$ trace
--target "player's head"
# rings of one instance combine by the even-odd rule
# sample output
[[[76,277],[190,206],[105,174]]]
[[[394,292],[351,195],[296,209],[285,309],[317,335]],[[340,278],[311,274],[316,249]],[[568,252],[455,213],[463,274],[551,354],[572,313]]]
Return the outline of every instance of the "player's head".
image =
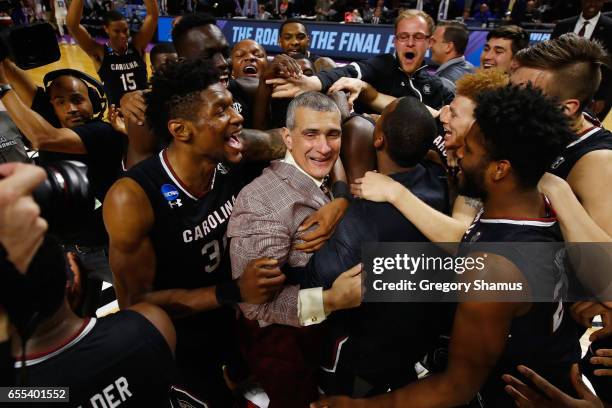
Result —
[[[50,236],[46,236],[31,262],[21,284],[10,291],[14,298],[7,301],[6,305],[16,305],[8,310],[12,322],[19,330],[20,334],[31,336],[35,330],[42,322],[55,314],[64,303],[66,290],[66,262],[64,254],[59,242]]]
[[[87,86],[81,79],[68,75],[62,75],[53,80],[47,88],[47,92],[55,113],[62,127],[71,128],[81,125],[92,119],[94,113]]]
[[[474,113],[476,121],[466,135],[464,145],[458,152],[460,170],[459,177],[459,190],[460,194],[485,200],[492,195],[509,196],[519,191],[535,190],[539,180],[549,167],[551,163],[563,150],[572,137],[568,122],[557,105],[538,90],[530,86],[524,87],[509,86],[494,90],[481,92],[477,97]]]
[[[431,38],[431,60],[440,65],[441,65],[453,58],[457,58],[464,55],[467,45],[469,37],[469,32],[463,23],[446,21],[443,21],[438,23],[434,32]]]
[[[529,43],[529,34],[520,27],[512,25],[498,27],[492,30],[488,33],[486,43],[480,57],[480,66],[485,69],[496,68],[510,74],[513,57],[516,53],[522,49],[528,47]]]
[[[479,94],[485,91],[497,89],[506,86],[509,82],[509,78],[503,71],[495,70],[487,70],[479,69],[474,73],[465,75],[456,82],[456,96],[447,109],[446,107],[441,111],[440,118],[444,129],[445,147],[449,164],[454,167],[456,164],[456,152],[463,144],[465,135],[472,125],[474,121],[474,109],[476,105],[476,100]]]
[[[305,25],[300,20],[294,19],[286,19],[281,25],[279,31],[279,45],[283,52],[289,55],[293,53],[298,53],[307,54],[310,43],[310,39]]]
[[[172,43],[158,43],[151,49],[150,54],[150,58],[152,70],[152,73],[155,73],[161,66],[163,64],[169,61],[174,62],[178,59],[177,53]]]
[[[243,119],[232,107],[232,96],[219,81],[219,73],[213,61],[207,60],[191,59],[172,64],[165,64],[151,79],[151,91],[147,96],[147,108],[145,113],[147,121],[156,136],[176,145],[178,149],[188,150],[192,154],[200,156],[204,159],[216,163],[226,160],[233,162],[240,162],[242,146],[239,138]]]
[[[426,53],[430,45],[430,38],[434,29],[434,21],[427,13],[418,10],[411,9],[401,11],[395,21],[395,33],[394,44],[397,56],[400,66],[404,72],[411,74],[421,67]]]
[[[200,58],[213,60],[219,71],[221,80],[227,87],[230,71],[228,60],[230,55],[230,47],[221,30],[217,27],[215,19],[209,15],[199,13],[185,15],[181,17],[173,28],[172,33],[173,43],[175,47],[179,58],[188,59],[193,59]]]
[[[397,166],[406,168],[415,166],[422,160],[429,149],[437,133],[437,127],[434,119],[424,104],[414,97],[407,96],[395,100],[385,108],[375,127],[374,136],[374,146],[377,151],[377,155],[383,154],[389,157]],[[405,125],[410,122],[410,126]]]
[[[302,73],[306,76],[312,76],[315,74],[315,70],[314,65],[308,58],[305,54],[297,53],[295,53],[290,56],[298,63],[302,71]]]
[[[330,173],[339,155],[341,144],[341,116],[338,107],[331,98],[318,92],[307,92],[298,96],[291,101],[288,108],[286,120],[286,126],[283,130],[283,139],[287,148],[300,168],[312,177],[321,180]]]
[[[110,45],[116,52],[127,52],[129,36],[129,26],[127,21],[121,13],[115,10],[111,10],[106,13],[104,17],[103,24],[104,29],[109,38]]]
[[[235,78],[247,76],[248,77],[254,77],[258,78],[264,71],[267,65],[267,54],[263,47],[255,41],[250,39],[245,39],[235,44],[231,52],[232,72],[232,76]]]
[[[556,39],[539,43],[529,48],[520,51],[515,58],[518,66],[511,75],[511,83],[519,85],[529,83],[540,89],[549,96],[557,98],[563,106],[565,114],[572,119],[581,115],[583,110],[592,99],[601,82],[601,66],[609,61],[606,52],[600,43],[583,38],[572,33],[563,35]]]

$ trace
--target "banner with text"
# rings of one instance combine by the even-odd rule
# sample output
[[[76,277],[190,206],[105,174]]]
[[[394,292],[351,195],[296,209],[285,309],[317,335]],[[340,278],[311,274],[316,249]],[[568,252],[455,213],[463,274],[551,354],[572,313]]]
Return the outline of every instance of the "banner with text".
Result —
[[[311,42],[310,51],[318,55],[330,57],[337,60],[360,60],[369,58],[379,54],[393,52],[394,29],[392,25],[347,24],[317,22],[306,22]],[[217,24],[231,45],[244,39],[253,39],[262,45],[268,52],[273,54],[281,52],[278,42],[279,30],[281,21],[234,19],[229,20],[219,19]],[[479,65],[479,57],[485,43],[488,31],[479,30],[470,32],[470,38],[465,54],[467,59],[475,65]],[[172,17],[160,17],[158,25],[158,41],[163,42],[171,41]],[[550,38],[550,32],[534,31],[530,33],[532,43],[546,40]]]

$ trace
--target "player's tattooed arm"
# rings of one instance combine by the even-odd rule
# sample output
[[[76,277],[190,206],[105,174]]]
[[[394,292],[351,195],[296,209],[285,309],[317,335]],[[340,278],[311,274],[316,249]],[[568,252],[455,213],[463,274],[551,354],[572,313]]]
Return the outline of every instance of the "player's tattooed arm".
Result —
[[[279,159],[284,157],[286,151],[286,147],[282,139],[281,133],[281,129],[272,129],[264,131],[253,129],[243,129],[241,136],[244,147],[243,156],[244,159],[250,161],[270,161],[275,159]]]
[[[465,197],[464,200],[466,205],[472,208],[480,210],[478,209],[482,208],[482,203],[479,199],[467,197]]]

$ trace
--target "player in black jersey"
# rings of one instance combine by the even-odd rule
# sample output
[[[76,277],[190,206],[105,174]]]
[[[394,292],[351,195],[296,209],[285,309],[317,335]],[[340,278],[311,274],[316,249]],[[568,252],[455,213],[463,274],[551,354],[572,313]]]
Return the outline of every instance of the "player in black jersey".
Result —
[[[561,238],[554,219],[541,219],[549,216],[547,207],[537,188],[537,182],[554,158],[572,137],[560,110],[533,88],[510,87],[483,93],[477,98],[475,112],[476,123],[466,137],[464,146],[458,152],[460,169],[459,180],[460,193],[483,199],[483,209],[462,240],[467,243],[473,240],[493,242],[556,242]],[[558,325],[552,325],[560,303],[502,302],[483,302],[465,301],[457,306],[451,339],[447,369],[396,391],[368,400],[329,399],[322,402],[317,406],[342,407],[451,407],[468,403],[480,390],[486,407],[514,406],[514,401],[504,393],[500,375],[523,361],[542,369],[556,367],[555,371],[546,371],[549,380],[563,389],[569,389],[570,364],[580,357],[578,339],[565,333],[566,312]],[[524,274],[524,266],[536,261],[542,279],[550,280],[553,276],[552,265],[510,252],[512,256],[488,253],[484,275],[489,282],[526,282],[529,277]]]
[[[2,267],[3,285],[9,280],[12,290],[1,302],[7,309],[15,330],[12,338],[15,363],[15,376],[9,385],[59,387],[69,387],[69,403],[61,406],[78,407],[124,406],[129,407],[170,407],[170,389],[175,371],[173,359],[175,344],[175,332],[169,317],[160,308],[147,304],[138,304],[127,310],[99,319],[78,317],[70,308],[65,294],[66,280],[64,255],[58,243],[47,237],[29,265],[25,276]]]
[[[561,201],[578,200],[592,221],[583,218],[575,220],[577,224],[595,224],[607,234],[608,240],[612,239],[612,218],[609,211],[612,206],[612,193],[608,181],[612,175],[612,134],[584,112],[599,86],[601,79],[601,65],[610,60],[600,43],[571,34],[567,34],[555,39],[540,43],[517,53],[516,60],[519,66],[511,75],[511,82],[515,84],[531,83],[548,95],[557,98],[570,122],[575,135],[564,151],[551,162],[549,172],[566,180],[576,197],[559,199],[550,198],[554,206]],[[584,237],[574,236],[573,232],[581,229],[567,228],[562,222],[561,227],[566,240],[575,242],[582,241]],[[546,193],[555,194],[552,189]]]
[[[115,10],[109,11],[106,15],[104,21],[104,28],[109,38],[109,42],[103,45],[96,42],[80,23],[84,4],[84,0],[73,0],[70,5],[66,22],[68,29],[79,45],[93,61],[96,70],[103,83],[110,104],[119,105],[120,98],[125,92],[148,88],[146,63],[144,59],[146,47],[152,39],[157,27],[157,22],[159,13],[157,1],[153,0],[148,0],[144,2],[147,9],[147,14],[139,31],[130,42],[129,35],[129,27],[125,17]]]
[[[242,299],[250,303],[266,301],[282,284],[284,277],[272,271],[261,276],[244,275],[238,283],[231,280],[225,232],[234,201],[245,180],[239,169],[222,166],[222,162],[240,160],[242,147],[239,137],[242,129],[242,118],[232,107],[232,97],[219,80],[219,74],[210,60],[192,60],[164,66],[152,80],[152,90],[147,99],[147,120],[156,135],[169,141],[168,147],[135,167],[113,186],[104,205],[104,218],[111,239],[110,256],[119,302],[123,308],[142,300],[161,306],[173,317],[178,332],[177,359],[182,385],[196,392],[214,406],[231,406],[231,398],[221,375],[221,366],[227,363],[234,339],[232,335],[233,310],[220,306],[236,303]]]

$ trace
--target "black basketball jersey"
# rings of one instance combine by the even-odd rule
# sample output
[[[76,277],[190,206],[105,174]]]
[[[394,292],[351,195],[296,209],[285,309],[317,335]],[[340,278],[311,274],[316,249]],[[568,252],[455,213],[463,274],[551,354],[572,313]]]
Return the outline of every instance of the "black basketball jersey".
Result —
[[[98,72],[99,76],[102,80],[109,104],[114,104],[118,106],[121,96],[125,93],[148,88],[146,63],[136,49],[130,43],[125,54],[117,54],[107,43],[104,47],[104,56]]]
[[[524,315],[513,319],[505,349],[481,391],[486,407],[514,407],[514,402],[503,389],[504,384],[500,377],[506,372],[522,379],[516,368],[520,363],[533,369],[553,384],[566,392],[573,394],[569,376],[571,364],[579,361],[581,351],[579,341],[580,335],[566,305],[559,296],[559,301],[549,302],[533,302],[529,311]],[[560,287],[563,283],[563,278],[552,260],[558,255],[559,246],[553,243],[564,241],[555,218],[548,218],[532,220],[504,219],[482,219],[482,209],[463,237],[460,252],[468,253],[473,245],[476,249],[479,243],[511,242],[522,243],[528,242],[539,243],[551,243],[550,253],[539,252],[534,256],[535,251],[527,252],[511,245],[493,250],[515,264],[522,272],[530,286],[541,285],[543,281],[549,281],[551,286]]]
[[[244,184],[241,171],[218,165],[213,176],[210,189],[203,197],[196,197],[184,186],[176,175],[163,150],[157,155],[149,158],[130,169],[126,174],[140,185],[147,195],[154,213],[154,225],[149,234],[156,256],[156,268],[153,290],[182,288],[193,289],[211,286],[231,279],[231,271],[226,234],[227,225],[238,193]],[[193,384],[189,382],[199,376],[203,377],[217,375],[221,372],[218,366],[232,349],[234,336],[232,332],[234,317],[232,308],[219,308],[174,320],[177,336],[176,361],[182,378],[180,383],[199,394],[202,398],[207,398],[210,391],[201,389],[207,384]]]
[[[550,167],[550,172],[564,179],[566,179],[574,166],[584,155],[593,151],[600,150],[612,150],[612,132],[598,126],[594,126],[585,132],[579,135],[578,139],[569,144],[564,151],[561,156],[554,160]]]
[[[130,310],[125,310],[100,319],[93,318],[86,320],[80,330],[62,345],[45,353],[27,357],[26,364],[28,386],[69,387],[69,404],[57,406],[88,407],[118,406],[125,407],[168,407],[170,386],[175,372],[172,354],[166,341],[158,330],[141,314]],[[21,368],[21,362],[15,362],[15,368]]]

